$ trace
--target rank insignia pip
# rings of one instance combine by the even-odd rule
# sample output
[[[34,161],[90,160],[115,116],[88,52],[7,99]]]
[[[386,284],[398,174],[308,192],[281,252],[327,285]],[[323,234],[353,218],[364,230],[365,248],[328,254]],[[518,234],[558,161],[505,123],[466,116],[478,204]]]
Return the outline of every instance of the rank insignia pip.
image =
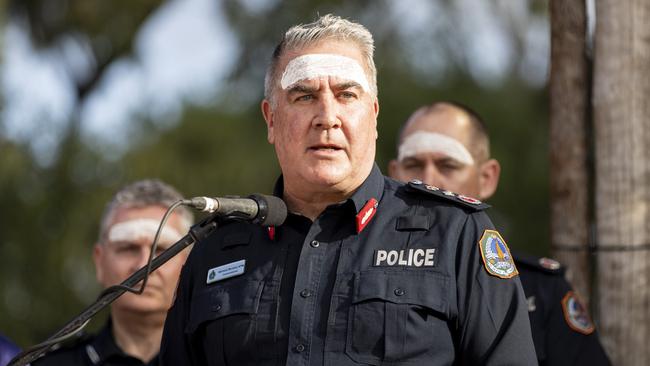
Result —
[[[518,274],[513,258],[505,241],[497,231],[493,230],[485,230],[479,242],[480,252],[486,269],[489,274],[504,279],[512,278]]]
[[[543,258],[539,258],[538,263],[539,261],[539,265],[546,269],[553,270],[558,270],[562,267],[561,266],[559,262],[553,259],[545,257],[541,257]]]
[[[562,300],[562,306],[565,319],[571,329],[580,333],[587,335],[591,334],[595,329],[594,325],[589,315],[586,307],[574,291],[569,291]]]

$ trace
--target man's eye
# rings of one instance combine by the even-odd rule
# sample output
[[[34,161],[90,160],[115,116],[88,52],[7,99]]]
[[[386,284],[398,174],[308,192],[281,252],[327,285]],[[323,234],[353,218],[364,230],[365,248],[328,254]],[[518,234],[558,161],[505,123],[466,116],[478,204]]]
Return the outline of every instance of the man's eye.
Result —
[[[121,246],[116,249],[117,252],[119,253],[128,254],[135,253],[139,251],[139,247],[137,246],[133,246],[129,245],[127,246]]]
[[[403,168],[407,170],[421,170],[423,165],[416,162],[406,162],[404,163],[403,164]]]
[[[445,162],[437,164],[439,170],[442,171],[449,171],[447,172],[458,170],[463,167],[462,166],[458,164],[450,162]]]
[[[352,92],[346,91],[339,93],[339,97],[343,99],[351,99],[356,98],[356,94]]]
[[[313,95],[309,94],[305,94],[307,95],[302,95],[297,97],[297,98],[294,100],[298,102],[301,101],[309,101],[313,99]]]

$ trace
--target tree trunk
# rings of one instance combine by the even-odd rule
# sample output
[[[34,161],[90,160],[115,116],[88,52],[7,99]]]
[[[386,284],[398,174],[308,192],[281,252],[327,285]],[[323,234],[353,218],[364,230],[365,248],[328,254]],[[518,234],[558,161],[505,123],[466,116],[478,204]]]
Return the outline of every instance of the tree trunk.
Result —
[[[593,103],[596,144],[596,215],[598,251],[597,276],[601,339],[615,365],[650,365],[650,348],[647,343],[650,338],[650,101],[650,3],[646,0],[597,0],[597,15]]]
[[[589,203],[590,193],[589,186],[588,153],[589,87],[590,69],[586,56],[586,11],[584,1],[573,1],[555,0],[550,2],[551,24],[550,120],[550,181],[551,211],[551,246],[553,256],[568,267],[567,277],[585,300],[589,301],[591,293],[588,243],[589,235]]]

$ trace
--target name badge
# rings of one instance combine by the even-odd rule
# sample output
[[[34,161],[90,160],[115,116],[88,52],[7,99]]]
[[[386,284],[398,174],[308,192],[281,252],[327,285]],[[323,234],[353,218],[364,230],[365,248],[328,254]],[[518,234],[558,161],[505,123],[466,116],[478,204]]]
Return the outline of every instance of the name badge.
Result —
[[[213,268],[208,271],[207,277],[206,284],[209,284],[243,274],[245,271],[245,259],[233,262]]]

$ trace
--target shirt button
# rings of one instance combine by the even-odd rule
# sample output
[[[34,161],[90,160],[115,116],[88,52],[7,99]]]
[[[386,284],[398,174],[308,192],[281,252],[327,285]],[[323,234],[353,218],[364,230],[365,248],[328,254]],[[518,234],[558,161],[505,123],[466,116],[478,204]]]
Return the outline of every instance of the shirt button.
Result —
[[[395,295],[400,296],[401,296],[405,295],[405,291],[404,290],[400,288],[396,288],[394,291]]]
[[[295,351],[299,353],[303,352],[303,350],[304,352],[306,348],[303,344],[299,344],[295,347]]]
[[[311,240],[310,246],[314,248],[318,248],[320,245],[319,241],[315,240],[313,240],[312,242]]]
[[[310,297],[312,294],[310,290],[306,289],[305,289],[301,291],[300,294],[301,297],[306,298]]]

